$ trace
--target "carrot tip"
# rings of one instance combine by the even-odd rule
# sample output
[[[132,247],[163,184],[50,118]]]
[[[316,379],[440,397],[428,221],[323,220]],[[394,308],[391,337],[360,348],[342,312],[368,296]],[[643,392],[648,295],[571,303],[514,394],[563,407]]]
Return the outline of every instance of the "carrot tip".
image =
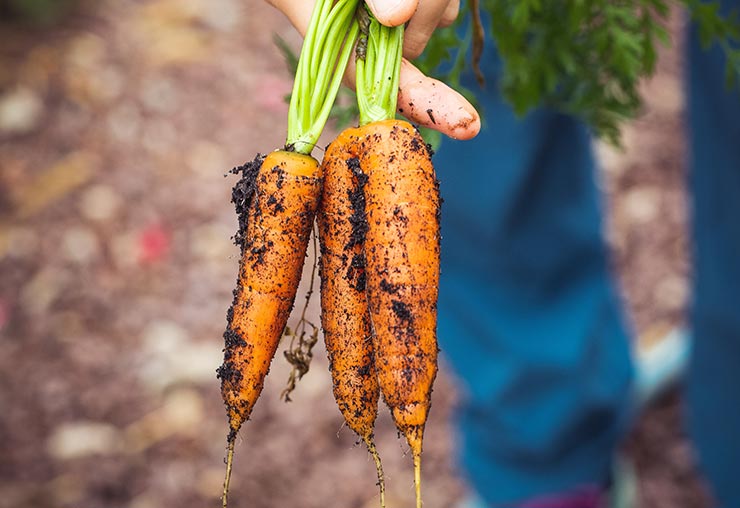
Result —
[[[405,431],[405,435],[410,446],[413,458],[414,470],[414,482],[416,498],[416,508],[422,508],[421,487],[421,458],[422,450],[423,426],[410,426]]]
[[[414,479],[416,499],[416,508],[422,508],[421,487],[421,454],[414,451],[413,455],[414,465]]]
[[[228,502],[228,493],[232,469],[234,452],[235,443],[235,439],[230,437],[228,444],[226,462],[226,472],[222,497],[222,508],[227,508]]]
[[[381,460],[375,444],[371,436],[363,438],[370,453],[375,463],[377,473],[380,501],[381,508],[385,508],[385,480]]]

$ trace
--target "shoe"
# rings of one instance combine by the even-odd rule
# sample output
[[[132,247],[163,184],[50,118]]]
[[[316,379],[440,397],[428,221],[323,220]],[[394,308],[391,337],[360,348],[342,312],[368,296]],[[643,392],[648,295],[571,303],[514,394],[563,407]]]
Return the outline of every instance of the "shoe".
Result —
[[[617,456],[612,465],[612,475],[611,484],[606,497],[605,508],[636,508],[638,505],[638,489],[637,476],[634,467],[630,461],[623,457]]]
[[[650,332],[643,335],[638,339],[634,354],[635,371],[634,394],[634,403],[638,412],[643,409],[680,381],[683,377],[687,369],[691,347],[691,337],[685,329],[672,329],[668,333]]]

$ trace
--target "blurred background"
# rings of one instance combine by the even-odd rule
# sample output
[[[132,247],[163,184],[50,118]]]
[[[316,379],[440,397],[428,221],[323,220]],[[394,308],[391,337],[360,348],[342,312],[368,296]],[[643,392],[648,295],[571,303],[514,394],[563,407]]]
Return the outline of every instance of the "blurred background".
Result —
[[[232,167],[283,144],[291,78],[272,38],[277,32],[296,50],[301,40],[281,15],[259,0],[0,0],[0,507],[218,507],[227,427],[214,370],[221,362],[222,333],[236,275],[239,252],[230,239],[238,224],[229,197],[235,177],[225,174]],[[683,176],[681,61],[676,50],[663,55],[658,75],[644,87],[648,101],[644,117],[626,129],[624,153],[599,146],[609,213],[608,233],[617,273],[636,331],[649,338],[681,323],[687,295],[686,215]],[[251,422],[245,425],[237,444],[231,505],[256,508],[337,506],[363,508],[377,506],[374,466],[335,408],[324,352],[319,344],[311,371],[300,383],[290,405],[278,400],[290,368],[279,354]],[[638,467],[641,506],[653,508],[709,508],[680,422],[681,396],[673,393],[644,416],[624,447]],[[455,466],[455,382],[444,366],[434,391],[434,407],[425,442],[425,507],[453,507],[465,494],[465,485]],[[376,435],[387,473],[390,507],[412,506],[411,459],[383,408]],[[673,32],[680,35],[681,19],[673,19]]]

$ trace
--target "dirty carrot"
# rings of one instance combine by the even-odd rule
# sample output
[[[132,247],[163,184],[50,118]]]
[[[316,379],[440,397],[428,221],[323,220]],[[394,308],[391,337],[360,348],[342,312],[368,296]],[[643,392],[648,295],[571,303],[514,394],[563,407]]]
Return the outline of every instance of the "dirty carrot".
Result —
[[[232,194],[241,226],[235,238],[242,250],[234,301],[228,312],[223,365],[217,370],[229,422],[226,474],[221,502],[226,508],[237,432],[249,417],[260,394],[273,357],[293,305],[320,196],[321,177],[319,164],[310,154],[322,131],[337,92],[358,32],[354,14],[357,0],[319,0],[315,6],[299,62],[288,118],[288,134],[285,148],[256,159],[232,171],[242,175]]]
[[[379,388],[374,363],[372,336],[366,291],[364,241],[367,224],[365,218],[363,188],[366,180],[359,167],[359,160],[348,156],[340,138],[327,148],[322,164],[324,179],[322,198],[317,218],[321,248],[320,268],[321,286],[321,320],[333,383],[333,394],[347,425],[364,441],[376,464],[381,507],[385,507],[385,487],[382,466],[374,441],[373,432],[379,397]]]
[[[362,164],[367,176],[366,193],[367,232],[365,243],[368,299],[374,333],[375,361],[381,391],[397,426],[407,439],[413,455],[418,508],[421,508],[420,474],[423,433],[431,403],[432,386],[437,370],[436,316],[439,275],[439,196],[437,183],[428,150],[420,136],[410,124],[396,120],[387,120],[362,126]]]
[[[356,137],[354,145],[360,166],[367,179],[365,189],[367,229],[365,241],[367,291],[374,341],[375,363],[381,392],[397,426],[407,439],[413,455],[416,508],[421,508],[421,460],[423,433],[431,403],[432,386],[437,370],[436,314],[439,276],[439,221],[440,205],[438,184],[431,161],[431,152],[415,129],[406,122],[393,119],[395,115],[404,27],[386,28],[373,19],[363,23],[359,44],[365,46],[363,58],[356,58],[358,104],[360,112],[360,127],[347,135]]]
[[[242,255],[237,284],[232,305],[227,314],[228,325],[225,334],[224,364],[217,370],[229,419],[227,474],[224,490],[224,505],[228,495],[228,479],[236,434],[248,418],[259,395],[293,304],[320,194],[320,168],[316,160],[309,156],[288,151],[276,151],[263,158],[257,157],[254,161],[236,169],[242,173],[242,178],[235,188],[233,194],[240,218],[240,232],[237,238],[241,245]]]

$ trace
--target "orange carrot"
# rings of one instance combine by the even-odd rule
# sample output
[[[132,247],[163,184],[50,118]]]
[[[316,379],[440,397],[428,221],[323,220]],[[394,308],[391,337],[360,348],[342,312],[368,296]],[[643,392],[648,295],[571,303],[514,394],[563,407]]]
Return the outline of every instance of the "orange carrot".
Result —
[[[379,396],[379,389],[374,364],[371,327],[365,288],[365,256],[363,250],[366,227],[363,188],[365,179],[360,170],[358,159],[347,156],[344,145],[336,141],[327,148],[322,164],[324,182],[321,203],[318,214],[319,238],[321,245],[320,273],[321,279],[321,319],[333,382],[334,397],[349,427],[362,438],[375,461],[378,474],[381,506],[385,506],[385,488],[381,462],[374,443],[373,434]]]
[[[290,314],[299,282],[314,218],[320,196],[320,168],[316,160],[307,155],[277,150],[261,160],[260,156],[239,169],[244,175],[234,189],[233,197],[240,219],[240,230],[236,238],[240,244],[242,253],[237,284],[232,305],[227,314],[228,326],[225,334],[224,363],[218,370],[223,398],[228,412],[230,429],[227,474],[224,491],[225,505],[235,438],[241,426],[249,417],[254,405],[262,390],[265,377]]]
[[[438,186],[428,150],[422,139],[412,126],[405,122],[390,120],[363,125],[364,137],[373,141],[364,143],[365,154],[361,161],[368,178],[366,188],[366,207],[368,226],[366,241],[368,299],[374,330],[375,359],[381,391],[396,424],[408,441],[414,458],[417,507],[421,508],[420,483],[420,466],[424,428],[430,407],[432,386],[437,370],[436,316],[439,275],[439,201]]]
[[[299,60],[288,113],[286,150],[271,153],[263,161],[259,158],[241,168],[244,177],[235,187],[233,196],[240,218],[240,231],[237,236],[242,252],[237,288],[227,316],[228,325],[225,335],[224,364],[217,370],[229,419],[227,463],[222,502],[226,508],[236,434],[249,417],[259,395],[293,305],[320,196],[320,167],[310,154],[319,138],[337,94],[359,30],[354,14],[359,0],[316,0]],[[306,362],[310,355],[310,341],[304,343],[302,332],[299,338],[300,351],[288,351],[287,358],[297,360],[298,374],[291,373],[291,383],[308,369],[303,357],[297,358],[306,344]]]

